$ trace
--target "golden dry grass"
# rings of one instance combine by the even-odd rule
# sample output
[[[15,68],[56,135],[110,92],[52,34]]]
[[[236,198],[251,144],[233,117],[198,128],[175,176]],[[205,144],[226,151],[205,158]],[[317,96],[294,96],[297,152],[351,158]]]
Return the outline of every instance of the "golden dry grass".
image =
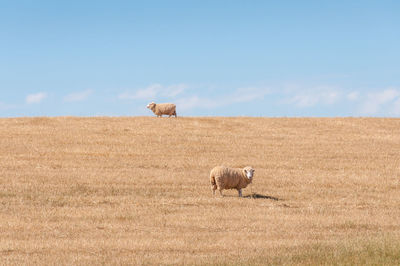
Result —
[[[28,118],[0,119],[0,259],[3,264],[222,264],[400,264],[400,120],[372,118],[215,118],[158,118],[152,117],[88,118],[59,117],[55,118]],[[211,167],[221,164],[234,167],[253,166],[256,170],[253,185],[243,190],[244,198],[237,198],[237,191],[225,191],[225,197],[212,197],[208,177]]]

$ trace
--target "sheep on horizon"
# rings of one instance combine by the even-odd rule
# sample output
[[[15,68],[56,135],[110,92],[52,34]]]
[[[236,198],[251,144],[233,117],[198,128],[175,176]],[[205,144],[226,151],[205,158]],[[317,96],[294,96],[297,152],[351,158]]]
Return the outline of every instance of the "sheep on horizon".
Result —
[[[169,115],[170,118],[173,114],[176,118],[177,116],[176,109],[176,105],[171,103],[167,103],[157,104],[153,102],[149,103],[146,107],[153,111],[154,114],[158,116],[156,117],[162,117],[162,115]]]
[[[251,167],[248,166],[243,168],[230,168],[222,166],[216,166],[211,170],[210,174],[210,178],[211,188],[214,196],[215,194],[215,190],[219,190],[221,196],[223,196],[222,191],[224,189],[235,189],[238,191],[239,197],[242,197],[242,189],[247,187],[252,181],[255,170]]]

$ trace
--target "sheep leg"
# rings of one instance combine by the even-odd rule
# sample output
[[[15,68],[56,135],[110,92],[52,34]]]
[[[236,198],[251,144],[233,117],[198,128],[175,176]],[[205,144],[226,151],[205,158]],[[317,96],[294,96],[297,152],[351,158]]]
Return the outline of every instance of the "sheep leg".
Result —
[[[217,188],[217,186],[216,185],[212,185],[211,188],[213,195],[214,196],[215,195],[215,191]]]
[[[239,198],[240,197],[242,197],[242,189],[238,189]]]
[[[222,196],[223,198],[222,189],[219,189],[220,194],[221,198]]]

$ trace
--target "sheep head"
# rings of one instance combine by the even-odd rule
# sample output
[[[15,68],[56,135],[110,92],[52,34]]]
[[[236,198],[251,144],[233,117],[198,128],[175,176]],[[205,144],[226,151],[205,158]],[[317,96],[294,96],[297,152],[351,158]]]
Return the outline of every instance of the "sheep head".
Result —
[[[255,171],[252,167],[248,166],[244,168],[243,167],[243,172],[247,178],[251,181],[253,177]]]
[[[151,110],[155,110],[154,109],[156,105],[154,102],[152,102],[148,104],[147,107],[148,108]]]

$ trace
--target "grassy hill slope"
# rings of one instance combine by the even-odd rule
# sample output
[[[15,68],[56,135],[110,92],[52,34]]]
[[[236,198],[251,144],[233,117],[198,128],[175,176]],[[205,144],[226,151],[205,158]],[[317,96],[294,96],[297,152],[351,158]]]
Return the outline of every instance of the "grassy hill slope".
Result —
[[[0,258],[6,264],[38,263],[43,264],[169,264],[173,263],[200,264],[214,263],[223,264],[319,264],[323,263],[374,264],[400,264],[400,120],[372,118],[191,118],[157,118],[153,117],[89,118],[59,117],[55,118],[26,118],[0,119]],[[208,176],[210,169],[219,164],[235,167],[253,166],[256,170],[253,185],[243,190],[244,198],[237,198],[237,191],[224,191],[225,197],[212,197]]]

